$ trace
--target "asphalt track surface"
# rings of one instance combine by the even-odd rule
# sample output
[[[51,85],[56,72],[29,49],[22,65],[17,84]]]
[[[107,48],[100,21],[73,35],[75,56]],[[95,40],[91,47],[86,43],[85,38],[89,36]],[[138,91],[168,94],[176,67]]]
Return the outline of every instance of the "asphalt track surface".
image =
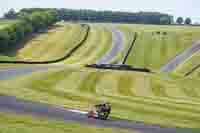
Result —
[[[61,107],[50,106],[50,105],[38,103],[29,102],[17,99],[15,97],[1,96],[0,97],[0,110],[1,112],[10,113],[14,113],[20,115],[29,115],[40,118],[48,118],[49,120],[53,120],[65,122],[67,123],[72,122],[88,125],[97,127],[102,128],[109,128],[124,129],[129,130],[138,131],[142,133],[199,133],[199,131],[192,131],[188,129],[184,129],[166,128],[162,128],[158,126],[145,125],[142,123],[138,123],[132,122],[125,120],[105,120],[107,121],[93,119],[89,119],[85,113],[77,113],[72,111],[68,111],[68,110]]]
[[[0,112],[13,113],[19,115],[28,115],[40,118],[42,117],[47,118],[50,120],[62,121],[67,123],[72,122],[77,122],[77,123],[89,125],[97,127],[106,128],[115,128],[131,130],[135,131],[139,131],[142,133],[199,133],[188,129],[165,128],[162,128],[158,126],[146,125],[142,123],[137,123],[125,120],[117,119],[119,120],[113,119],[105,121],[93,119],[88,119],[86,114],[85,113],[81,113],[77,111],[71,111],[63,108],[40,103],[35,103],[18,99],[14,97],[6,96],[0,96]],[[65,68],[63,67],[65,66],[38,66],[30,68],[13,69],[0,71],[0,80],[7,80],[16,77],[27,75],[32,73],[35,72],[47,71],[49,69],[56,69],[56,70]],[[113,30],[113,35],[114,33],[115,37],[114,41],[117,45],[120,44],[120,46],[113,45],[117,47],[113,49],[114,53],[112,52],[108,54],[102,59],[100,63],[102,62],[105,63],[109,63],[117,54],[117,52],[121,52],[122,46],[121,46],[123,34],[117,30]]]
[[[200,40],[198,41],[197,42],[193,44],[193,46],[185,51],[181,54],[177,56],[177,57],[172,60],[166,65],[161,68],[160,72],[165,73],[169,73],[173,71],[180,65],[187,61],[189,59],[195,54],[200,51]]]
[[[12,69],[4,70],[0,71],[0,80],[7,80],[13,78],[22,76],[30,74],[34,72],[39,72],[46,71],[50,69],[57,69],[55,70],[59,69],[63,69],[65,67],[63,66],[34,66],[36,67],[22,68]]]
[[[124,46],[123,43],[123,36],[124,36],[122,32],[121,31],[116,29],[112,27],[105,27],[108,29],[112,32],[113,38],[113,46],[111,50],[112,51],[110,51],[106,54],[101,59],[97,61],[97,64],[108,64],[114,60],[121,52]]]

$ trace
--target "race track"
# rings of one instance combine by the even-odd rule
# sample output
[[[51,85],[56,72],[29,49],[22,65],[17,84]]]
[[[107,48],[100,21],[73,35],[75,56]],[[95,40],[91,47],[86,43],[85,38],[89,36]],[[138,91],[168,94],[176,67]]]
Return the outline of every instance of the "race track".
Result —
[[[185,62],[193,56],[191,55],[193,55],[200,51],[200,40],[198,41],[197,42],[193,44],[193,46],[185,51],[181,54],[177,56],[177,57],[172,60],[167,64],[161,68],[160,72],[164,73],[168,73],[174,71],[177,67]]]
[[[67,110],[61,107],[57,107],[48,105],[47,104],[35,103],[21,100],[14,97],[4,96],[0,96],[0,112],[13,113],[20,115],[29,115],[34,116],[39,118],[42,117],[49,118],[47,119],[67,122],[75,122],[88,125],[105,128],[116,128],[132,130],[136,131],[140,131],[143,133],[199,133],[186,129],[166,128],[162,128],[158,126],[146,125],[142,123],[138,123],[132,122],[125,120],[119,120],[113,119],[105,121],[92,119],[88,119],[85,113],[78,113],[78,111],[73,111]],[[28,68],[14,69],[4,71],[0,71],[0,80],[5,80],[10,79],[16,77],[27,75],[32,73],[35,72],[45,71],[49,69],[54,69],[56,70],[65,68],[62,66],[45,66],[41,67],[37,66],[37,67]],[[120,31],[113,29],[112,30],[114,36],[113,39],[113,46],[112,50],[101,59],[97,62],[100,63],[108,63],[114,59],[121,51],[123,47],[123,35]]]
[[[97,64],[108,64],[114,60],[121,52],[124,46],[123,43],[123,36],[124,36],[122,32],[121,31],[116,29],[112,27],[107,27],[107,29],[108,29],[112,32],[113,38],[113,46],[111,50],[112,51],[110,51],[103,57],[99,60],[98,59]]]
[[[0,71],[0,80],[7,80],[13,78],[22,76],[30,74],[34,72],[39,72],[46,71],[50,69],[57,69],[55,70],[59,69],[63,69],[65,67],[63,66],[55,66],[51,65],[53,66],[38,66],[26,68],[22,68],[12,69],[4,70]]]
[[[72,111],[68,111],[68,110],[61,107],[57,107],[39,103],[28,102],[21,100],[14,98],[16,97],[0,96],[0,112],[13,113],[20,115],[29,115],[40,118],[43,117],[43,118],[47,118],[50,120],[54,120],[66,122],[76,122],[82,124],[94,126],[102,128],[117,128],[131,130],[135,131],[139,131],[143,133],[198,133],[200,132],[191,131],[188,129],[184,129],[166,128],[162,128],[158,126],[144,125],[146,124],[132,122],[125,120],[109,120],[105,121],[93,119],[88,119],[86,114],[84,113],[77,113]]]

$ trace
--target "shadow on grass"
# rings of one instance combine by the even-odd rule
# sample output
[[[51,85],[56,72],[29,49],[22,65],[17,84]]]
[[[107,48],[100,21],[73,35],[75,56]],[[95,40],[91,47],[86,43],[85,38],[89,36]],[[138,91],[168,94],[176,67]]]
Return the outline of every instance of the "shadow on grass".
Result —
[[[35,32],[29,35],[15,45],[8,50],[6,51],[1,51],[1,55],[10,57],[14,58],[12,57],[16,57],[17,54],[20,49],[24,48],[29,41],[37,38],[41,35],[47,33],[48,33],[48,31],[56,28],[63,27],[60,25],[56,24],[52,26],[47,29],[41,30],[39,32]],[[14,61],[16,61],[15,59]]]

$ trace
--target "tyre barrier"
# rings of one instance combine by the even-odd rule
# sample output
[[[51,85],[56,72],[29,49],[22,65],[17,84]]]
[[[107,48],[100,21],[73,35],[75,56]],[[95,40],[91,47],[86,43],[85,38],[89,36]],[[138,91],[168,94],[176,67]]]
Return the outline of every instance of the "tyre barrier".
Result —
[[[87,65],[85,66],[89,68],[102,69],[114,70],[127,71],[135,71],[139,72],[152,73],[151,70],[150,70],[146,68],[138,68],[127,65],[120,65],[106,64],[90,64],[92,65]]]

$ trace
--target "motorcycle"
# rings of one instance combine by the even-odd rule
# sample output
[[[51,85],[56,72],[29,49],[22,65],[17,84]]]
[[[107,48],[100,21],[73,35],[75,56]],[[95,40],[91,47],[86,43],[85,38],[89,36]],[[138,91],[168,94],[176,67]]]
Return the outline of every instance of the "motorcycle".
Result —
[[[107,104],[102,104],[98,105],[93,106],[93,108],[89,111],[87,115],[89,119],[90,118],[91,118],[103,120],[107,120],[108,117],[110,113],[111,108],[109,104],[108,109],[105,109],[105,105]]]

